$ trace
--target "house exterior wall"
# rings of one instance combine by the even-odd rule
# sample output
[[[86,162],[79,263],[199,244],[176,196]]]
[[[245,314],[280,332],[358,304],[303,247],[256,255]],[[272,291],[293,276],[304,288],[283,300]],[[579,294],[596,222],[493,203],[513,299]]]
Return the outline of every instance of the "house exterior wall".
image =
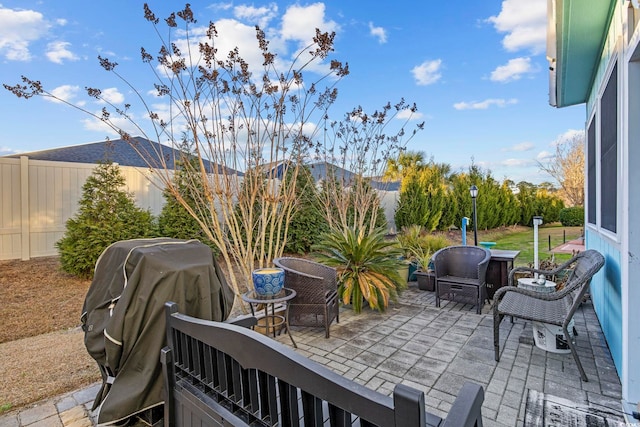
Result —
[[[600,151],[600,116],[602,108],[600,101],[614,64],[617,64],[618,91],[617,144],[617,231],[612,232],[601,227],[600,218],[601,199],[599,159],[596,159],[597,172],[596,187],[596,224],[585,224],[586,247],[600,251],[606,258],[605,268],[593,278],[591,289],[593,303],[622,383],[622,398],[633,403],[640,401],[640,364],[637,359],[640,352],[640,253],[639,217],[640,213],[640,172],[637,166],[640,161],[640,63],[640,30],[637,24],[640,17],[640,9],[634,9],[627,1],[619,1],[614,12],[592,88],[587,103],[587,129],[593,119],[596,124],[596,158]],[[584,194],[589,194],[588,186]],[[585,205],[585,213],[590,208]]]
[[[82,193],[82,187],[96,165],[75,163],[29,160],[26,156],[19,159],[0,157],[0,259],[27,259],[34,257],[58,255],[54,244],[64,235],[66,221],[76,213]],[[121,166],[121,170],[125,178],[127,191],[133,193],[137,206],[149,210],[155,215],[159,214],[164,202],[161,189],[149,180],[152,176],[147,169]]]
[[[596,250],[605,256],[605,265],[592,279],[590,290],[592,301],[606,339],[619,376],[621,375],[622,359],[622,310],[621,287],[621,271],[620,250],[593,230],[587,229],[585,235],[585,244],[587,248]]]

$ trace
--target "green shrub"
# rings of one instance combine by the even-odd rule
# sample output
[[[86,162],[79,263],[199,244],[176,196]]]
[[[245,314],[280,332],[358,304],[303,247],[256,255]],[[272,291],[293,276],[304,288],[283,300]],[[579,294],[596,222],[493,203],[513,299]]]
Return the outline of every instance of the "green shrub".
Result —
[[[406,283],[400,276],[398,272],[398,257],[402,253],[398,250],[395,241],[385,239],[386,229],[380,227],[369,234],[351,229],[343,230],[335,229],[323,234],[319,244],[313,247],[319,252],[314,255],[318,261],[328,266],[336,268],[339,288],[338,289],[339,296],[344,304],[352,304],[353,310],[358,314],[362,309],[363,301],[367,301],[371,308],[382,312],[388,307],[389,301],[397,301],[398,292],[406,287]]]
[[[563,209],[560,211],[559,218],[563,226],[584,226],[584,207],[576,206]]]
[[[119,167],[112,163],[100,163],[89,177],[83,186],[83,194],[79,204],[79,212],[67,221],[65,236],[55,244],[60,254],[60,261],[63,270],[71,274],[88,278],[92,278],[96,261],[107,246],[115,242],[134,238],[153,237],[156,233],[153,217],[148,210],[143,210],[136,206],[132,195],[123,190],[125,180]]]
[[[322,233],[328,231],[328,224],[322,212],[316,192],[315,182],[308,166],[304,166],[300,168],[297,176],[295,185],[296,199],[296,207],[288,226],[287,241],[285,247],[285,252],[304,254],[310,252],[311,246],[317,243]],[[290,179],[290,174],[288,170],[287,179]]]

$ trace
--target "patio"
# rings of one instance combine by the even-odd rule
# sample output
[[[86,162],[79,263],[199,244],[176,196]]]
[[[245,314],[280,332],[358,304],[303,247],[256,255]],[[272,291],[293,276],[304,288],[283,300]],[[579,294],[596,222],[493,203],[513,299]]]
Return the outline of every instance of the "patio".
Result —
[[[493,321],[490,304],[485,305],[480,316],[475,313],[475,307],[443,300],[441,308],[435,308],[435,293],[419,290],[414,281],[401,296],[400,301],[383,314],[365,309],[359,316],[344,307],[340,310],[340,324],[331,324],[331,338],[325,340],[323,328],[292,327],[292,332],[300,353],[355,381],[389,395],[398,382],[424,390],[427,410],[441,416],[445,415],[463,383],[468,380],[481,384],[486,391],[482,410],[484,426],[524,426],[526,401],[529,390],[570,401],[608,415],[608,420],[624,422],[621,412],[621,386],[601,330],[590,301],[584,303],[575,316],[580,358],[590,381],[582,383],[572,355],[546,352],[534,346],[531,325],[518,320],[512,325],[507,318],[501,324],[503,354],[499,364],[494,361],[493,338]],[[0,416],[0,427],[73,425],[83,427],[95,426],[95,419],[88,411],[99,386],[95,385],[63,395],[17,413]],[[292,346],[288,334],[281,334],[276,340],[287,346]]]
[[[323,328],[291,327],[300,353],[355,381],[386,394],[391,394],[395,384],[402,383],[424,390],[427,410],[441,416],[445,415],[463,383],[468,380],[481,384],[485,390],[483,416],[484,426],[523,426],[528,389],[563,398],[599,411],[615,413],[623,423],[621,411],[621,385],[599,324],[590,301],[584,303],[575,316],[580,359],[590,380],[582,383],[572,355],[546,352],[533,345],[532,326],[518,319],[513,325],[506,318],[501,325],[501,346],[504,350],[499,364],[494,361],[493,336],[493,320],[490,304],[485,304],[481,315],[477,315],[473,306],[443,300],[441,309],[435,308],[435,293],[419,290],[414,282],[402,295],[398,304],[393,304],[385,314],[366,310],[358,316],[348,309],[341,308],[340,323],[331,325],[331,338],[325,340]],[[285,333],[278,337],[279,342],[291,347],[291,342]]]

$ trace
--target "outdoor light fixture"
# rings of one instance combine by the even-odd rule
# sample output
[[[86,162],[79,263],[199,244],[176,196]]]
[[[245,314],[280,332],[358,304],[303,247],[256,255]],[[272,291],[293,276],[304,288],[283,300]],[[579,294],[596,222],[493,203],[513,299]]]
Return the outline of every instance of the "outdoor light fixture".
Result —
[[[474,239],[474,245],[476,246],[478,245],[477,236],[477,216],[476,203],[476,199],[478,195],[478,189],[476,185],[472,185],[470,188],[470,194],[472,199],[473,211],[473,217]]]

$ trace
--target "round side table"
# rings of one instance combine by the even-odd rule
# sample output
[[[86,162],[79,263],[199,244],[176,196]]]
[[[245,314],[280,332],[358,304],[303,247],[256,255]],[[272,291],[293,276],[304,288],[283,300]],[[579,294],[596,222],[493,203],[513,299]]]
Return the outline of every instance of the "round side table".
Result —
[[[260,305],[264,305],[265,334],[268,335],[272,330],[274,339],[276,337],[277,327],[284,326],[295,349],[298,347],[291,334],[289,324],[289,307],[288,302],[296,296],[296,291],[289,288],[283,288],[279,294],[271,297],[263,297],[259,295],[254,291],[247,292],[241,295],[242,300],[249,304],[253,316]],[[284,304],[285,308],[284,315],[279,315],[275,314],[275,306],[278,304]]]

